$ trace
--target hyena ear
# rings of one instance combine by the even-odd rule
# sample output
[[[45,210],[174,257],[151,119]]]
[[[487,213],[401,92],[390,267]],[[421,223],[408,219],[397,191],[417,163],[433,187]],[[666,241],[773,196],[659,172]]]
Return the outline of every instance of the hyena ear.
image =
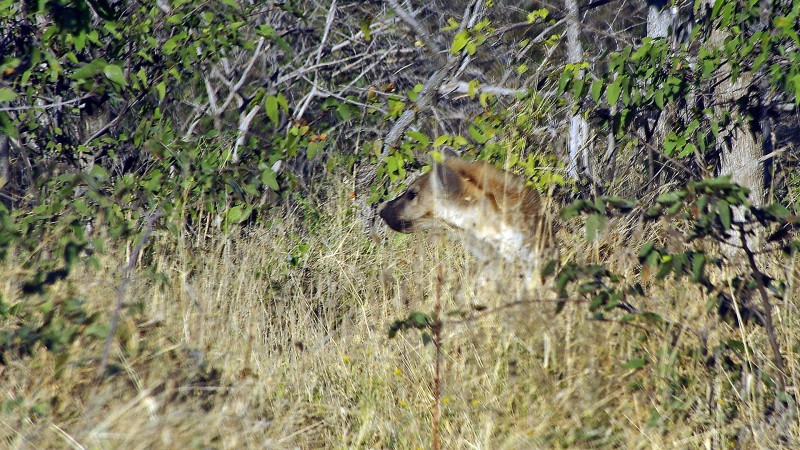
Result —
[[[434,192],[446,198],[455,196],[461,193],[463,189],[463,181],[460,175],[443,164],[435,163],[434,162],[431,177],[432,187]]]

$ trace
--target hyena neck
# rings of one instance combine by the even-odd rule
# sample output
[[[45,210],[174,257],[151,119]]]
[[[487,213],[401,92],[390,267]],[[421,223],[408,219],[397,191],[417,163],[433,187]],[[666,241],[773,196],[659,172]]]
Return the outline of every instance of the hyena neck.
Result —
[[[459,231],[468,248],[477,258],[485,261],[495,259],[498,255],[509,262],[532,263],[534,259],[534,255],[530,232],[525,232],[520,226],[515,226],[509,218],[500,216],[495,213],[490,214],[483,208],[470,207],[462,208],[454,208],[450,205],[438,205],[434,210],[434,215],[446,225]]]

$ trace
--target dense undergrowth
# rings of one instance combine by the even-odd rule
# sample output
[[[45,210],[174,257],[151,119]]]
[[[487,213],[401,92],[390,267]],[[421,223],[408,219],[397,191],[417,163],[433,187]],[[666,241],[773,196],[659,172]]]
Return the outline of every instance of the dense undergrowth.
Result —
[[[428,448],[432,440],[434,348],[413,332],[387,337],[388,325],[414,311],[432,311],[438,289],[443,310],[463,313],[443,316],[439,439],[446,448],[532,448],[565,447],[684,448],[689,447],[792,448],[800,433],[794,393],[798,375],[798,316],[792,292],[797,263],[759,254],[766,272],[788,277],[789,293],[774,307],[775,329],[785,360],[788,394],[780,396],[771,380],[776,370],[764,330],[757,325],[726,322],[708,307],[705,293],[683,280],[640,279],[639,249],[652,239],[670,239],[661,222],[642,226],[622,218],[612,219],[593,243],[587,244],[580,226],[570,221],[558,232],[562,259],[582,264],[602,263],[628,281],[643,281],[647,290],[635,305],[663,318],[660,324],[628,319],[619,307],[599,315],[577,296],[558,299],[552,282],[522,295],[512,271],[497,281],[503,289],[473,283],[483,270],[457,243],[440,236],[368,236],[363,232],[347,188],[338,184],[325,201],[289,202],[270,224],[217,232],[173,234],[156,229],[134,265],[106,371],[97,373],[103,350],[103,330],[111,315],[134,242],[110,246],[87,261],[83,252],[69,274],[36,292],[25,292],[23,284],[36,274],[26,267],[25,254],[10,247],[7,263],[0,268],[3,330],[46,330],[48,324],[61,323],[69,336],[48,348],[49,340],[39,339],[23,354],[11,354],[0,368],[3,390],[0,437],[11,448],[185,448],[192,447],[343,448]],[[14,313],[19,304],[39,304],[37,313],[22,318]],[[737,267],[723,267],[708,276],[721,279]],[[85,316],[69,316],[78,303]]]
[[[0,3],[0,360],[0,446],[15,448],[436,448],[663,448],[799,448],[797,266],[798,132],[800,3],[729,0],[698,2],[594,2],[545,5],[507,1],[389,2],[255,2],[51,0]],[[374,225],[375,208],[428,162],[432,154],[451,150],[504,167],[567,207],[558,232],[558,259],[531,290],[517,269],[482,266],[444,235],[403,236],[364,231]],[[651,27],[669,17],[667,36],[650,35]]]

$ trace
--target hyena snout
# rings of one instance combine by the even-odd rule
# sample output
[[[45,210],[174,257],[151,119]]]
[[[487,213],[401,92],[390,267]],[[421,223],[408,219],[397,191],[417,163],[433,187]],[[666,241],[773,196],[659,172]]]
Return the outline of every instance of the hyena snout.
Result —
[[[402,196],[398,198],[387,202],[381,205],[378,211],[379,215],[392,230],[403,233],[409,233],[413,231],[413,222],[406,220],[402,218],[403,205],[398,201],[402,200]]]

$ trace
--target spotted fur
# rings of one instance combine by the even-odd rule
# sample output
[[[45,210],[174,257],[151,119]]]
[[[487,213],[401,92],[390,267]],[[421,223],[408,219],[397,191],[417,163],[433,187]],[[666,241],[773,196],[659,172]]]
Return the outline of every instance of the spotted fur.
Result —
[[[382,205],[379,215],[391,229],[404,233],[412,233],[419,230],[443,228],[451,231],[460,236],[475,255],[482,260],[490,260],[499,256],[508,261],[535,263],[544,247],[550,243],[550,229],[543,199],[537,192],[527,187],[521,179],[484,162],[470,162],[457,157],[450,157],[439,163],[434,163],[431,170],[418,178],[398,197]]]

